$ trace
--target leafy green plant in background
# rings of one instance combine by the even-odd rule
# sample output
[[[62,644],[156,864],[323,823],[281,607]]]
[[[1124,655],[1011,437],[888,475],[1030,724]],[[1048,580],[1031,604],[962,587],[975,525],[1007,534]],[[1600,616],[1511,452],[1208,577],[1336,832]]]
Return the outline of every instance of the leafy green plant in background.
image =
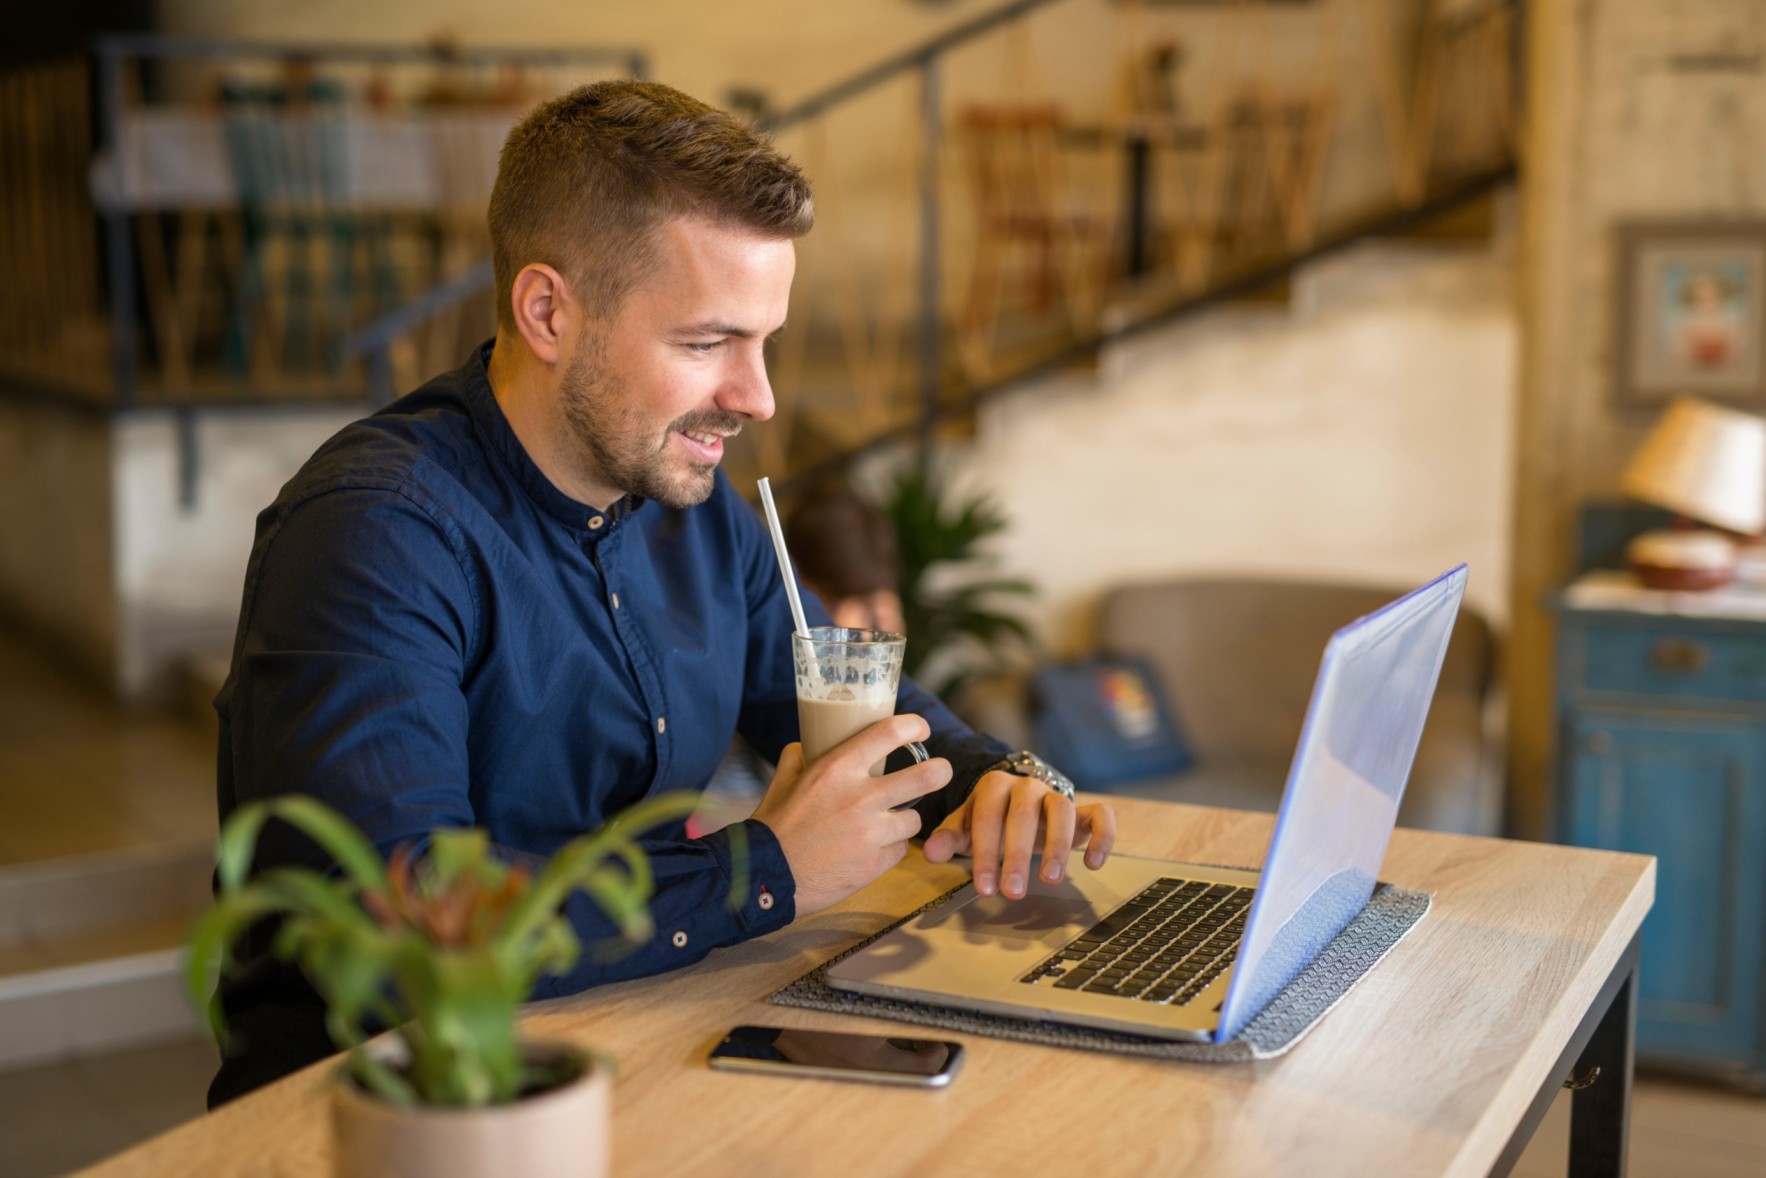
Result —
[[[362,1087],[399,1106],[473,1107],[505,1103],[572,1077],[537,1073],[527,1061],[517,1027],[519,1010],[540,978],[569,970],[584,950],[560,906],[578,889],[589,894],[612,921],[627,947],[647,940],[653,930],[648,904],[654,886],[647,858],[633,834],[690,815],[699,800],[697,794],[662,794],[634,806],[597,831],[567,843],[538,872],[501,858],[482,829],[443,829],[433,832],[425,855],[403,847],[386,862],[367,838],[340,814],[310,797],[296,795],[244,805],[225,823],[218,846],[219,894],[193,929],[185,984],[219,1040],[226,1036],[213,981],[239,937],[265,917],[282,917],[272,947],[280,957],[297,961],[326,1004],[328,1030],[339,1047],[350,1049],[347,1071]],[[288,823],[317,843],[339,869],[330,874],[301,867],[276,867],[247,878],[261,829],[271,817]],[[376,1027],[393,1028],[406,1049],[406,1066],[393,1067],[362,1046]],[[600,951],[617,952],[617,940]]]
[[[940,697],[956,697],[971,678],[998,668],[1009,648],[1033,642],[1026,623],[1012,610],[1014,602],[1034,595],[1035,588],[1029,580],[992,575],[992,562],[981,550],[984,541],[1007,528],[1007,518],[989,498],[979,495],[948,503],[936,475],[918,463],[905,469],[890,488],[884,507],[895,527],[900,567],[900,590],[907,641],[903,672],[919,679],[919,672],[933,657],[965,646],[980,652],[980,659],[960,660],[925,685]]]

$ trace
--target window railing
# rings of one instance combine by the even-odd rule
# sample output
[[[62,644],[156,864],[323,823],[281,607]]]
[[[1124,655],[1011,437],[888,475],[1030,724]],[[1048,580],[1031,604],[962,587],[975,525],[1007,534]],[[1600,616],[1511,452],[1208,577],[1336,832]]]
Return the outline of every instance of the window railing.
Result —
[[[1171,6],[1122,0],[1019,0],[976,18],[795,105],[763,123],[817,184],[817,229],[800,243],[791,319],[770,364],[777,409],[774,421],[743,433],[725,461],[735,477],[826,470],[881,441],[932,437],[938,423],[1029,373],[1083,356],[1106,339],[1270,279],[1373,228],[1406,222],[1513,174],[1519,6],[1507,0],[1243,0]],[[465,291],[455,287],[354,338],[390,397],[424,375],[400,335]]]
[[[930,437],[938,422],[1025,373],[1084,355],[1104,340],[1280,274],[1318,252],[1511,173],[1516,143],[1519,6],[1511,0],[1247,0],[1175,5],[1119,0],[1018,0],[975,18],[789,108],[766,124],[817,184],[818,226],[801,244],[790,325],[771,360],[777,419],[743,434],[727,460],[736,475],[816,470],[882,438]],[[0,236],[14,274],[1,323],[0,373],[104,407],[388,399],[455,363],[495,327],[483,213],[503,133],[531,101],[596,77],[645,72],[634,50],[463,51],[440,47],[307,46],[144,37],[104,41],[93,59],[3,83],[33,88],[30,102],[4,104],[0,135],[0,178],[28,198]]]
[[[643,54],[612,48],[467,50],[449,46],[299,44],[139,35],[104,39],[89,59],[8,74],[0,140],[15,166],[4,168],[11,215],[3,228],[10,265],[0,374],[8,384],[64,394],[109,408],[363,399],[363,365],[345,354],[345,338],[438,287],[453,289],[487,254],[484,209],[506,131],[533,102],[597,77],[644,74]],[[421,326],[429,352],[454,364],[483,279]]]

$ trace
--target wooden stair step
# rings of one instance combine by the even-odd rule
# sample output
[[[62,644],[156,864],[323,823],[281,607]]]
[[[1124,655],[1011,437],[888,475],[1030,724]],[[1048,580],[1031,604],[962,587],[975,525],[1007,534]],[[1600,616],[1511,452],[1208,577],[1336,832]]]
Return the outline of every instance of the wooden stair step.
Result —
[[[193,1035],[200,1026],[181,989],[183,945],[193,918],[208,904],[212,846],[207,843],[116,852],[15,866],[0,872],[0,1067],[15,1067]]]

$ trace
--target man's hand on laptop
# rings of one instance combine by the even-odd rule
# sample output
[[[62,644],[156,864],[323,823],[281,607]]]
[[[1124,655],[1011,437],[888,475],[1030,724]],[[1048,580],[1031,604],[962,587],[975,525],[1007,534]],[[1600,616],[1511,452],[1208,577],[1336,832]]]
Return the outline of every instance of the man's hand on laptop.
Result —
[[[965,851],[971,853],[975,890],[984,897],[1000,893],[1011,899],[1023,898],[1027,890],[1031,857],[1039,844],[1043,853],[1040,877],[1049,884],[1059,882],[1071,849],[1087,846],[1086,867],[1100,869],[1112,849],[1115,835],[1115,815],[1109,803],[1076,804],[1039,779],[996,770],[983,776],[967,800],[926,839],[923,851],[928,862],[942,863]]]
[[[800,743],[787,744],[780,757],[776,773],[753,817],[767,825],[778,839],[793,876],[796,914],[805,915],[832,905],[878,877],[905,857],[911,839],[920,833],[921,817],[911,809],[894,810],[949,784],[953,772],[949,761],[939,756],[882,777],[869,777],[869,768],[909,742],[925,740],[931,733],[927,722],[917,715],[901,714],[887,718],[858,733],[805,768]]]

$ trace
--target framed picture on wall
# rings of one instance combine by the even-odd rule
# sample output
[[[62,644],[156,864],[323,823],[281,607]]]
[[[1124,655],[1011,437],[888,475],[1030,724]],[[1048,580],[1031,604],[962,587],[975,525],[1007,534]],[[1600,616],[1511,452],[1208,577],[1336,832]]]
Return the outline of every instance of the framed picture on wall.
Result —
[[[1766,222],[1687,221],[1646,221],[1621,224],[1618,237],[1618,282],[1615,345],[1618,406],[1655,412],[1676,395],[1684,394],[1766,410]]]

